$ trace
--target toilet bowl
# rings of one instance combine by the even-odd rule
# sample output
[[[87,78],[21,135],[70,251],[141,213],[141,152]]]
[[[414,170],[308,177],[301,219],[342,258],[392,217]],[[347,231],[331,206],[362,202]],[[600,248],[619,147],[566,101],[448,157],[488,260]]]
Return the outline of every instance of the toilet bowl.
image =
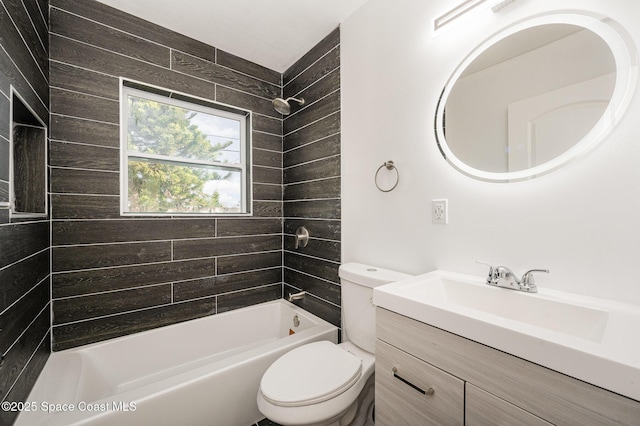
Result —
[[[343,332],[349,340],[337,345],[328,341],[316,342],[301,346],[283,355],[271,365],[262,377],[257,397],[258,408],[265,417],[282,425],[305,425],[309,426],[348,425],[357,417],[364,424],[366,412],[373,403],[373,387],[375,332],[375,308],[371,302],[373,287],[409,277],[409,275],[357,263],[348,263],[340,266],[344,323]]]
[[[258,399],[258,408],[268,418],[284,425],[312,425],[349,424],[357,412],[357,400],[367,381],[373,374],[375,357],[371,354],[358,348],[349,342],[336,345],[328,341],[319,341],[299,347],[289,352],[274,362],[262,378]],[[342,423],[336,421],[348,414],[349,418],[345,418]]]

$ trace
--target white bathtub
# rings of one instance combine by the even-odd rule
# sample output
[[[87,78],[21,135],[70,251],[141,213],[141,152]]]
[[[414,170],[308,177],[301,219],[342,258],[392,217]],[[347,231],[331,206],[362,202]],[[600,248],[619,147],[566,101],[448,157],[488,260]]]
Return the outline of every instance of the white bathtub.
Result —
[[[167,425],[248,426],[264,417],[257,410],[256,396],[262,374],[280,355],[302,344],[320,340],[337,341],[337,328],[283,299],[68,350],[53,353],[48,360],[15,425]],[[294,326],[295,315],[300,320],[299,326]]]

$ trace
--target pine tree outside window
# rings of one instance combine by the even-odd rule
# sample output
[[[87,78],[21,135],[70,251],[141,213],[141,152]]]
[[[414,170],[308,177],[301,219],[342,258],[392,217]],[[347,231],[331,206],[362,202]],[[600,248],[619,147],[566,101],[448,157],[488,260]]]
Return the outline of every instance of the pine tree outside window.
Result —
[[[148,88],[123,80],[121,95],[121,209],[122,215],[250,215],[251,198],[250,159],[250,113],[245,111],[160,89]]]

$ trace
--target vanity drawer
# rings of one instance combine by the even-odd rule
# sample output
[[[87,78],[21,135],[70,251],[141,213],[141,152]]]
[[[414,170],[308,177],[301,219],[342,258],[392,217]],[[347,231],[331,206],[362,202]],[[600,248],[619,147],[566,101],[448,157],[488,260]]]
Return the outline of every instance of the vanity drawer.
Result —
[[[464,382],[457,378],[388,344],[377,340],[376,345],[375,387],[376,391],[376,425],[407,426],[436,424],[449,425],[464,425]]]
[[[467,382],[465,388],[465,426],[550,426],[553,425],[536,416]]]

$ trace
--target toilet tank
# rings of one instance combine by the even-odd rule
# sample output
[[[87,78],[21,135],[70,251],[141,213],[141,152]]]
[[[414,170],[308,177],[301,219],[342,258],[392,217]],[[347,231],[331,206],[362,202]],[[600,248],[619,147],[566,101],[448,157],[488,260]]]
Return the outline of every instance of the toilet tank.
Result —
[[[339,267],[339,273],[341,285],[341,296],[343,323],[342,332],[343,332],[342,341],[350,341],[359,347],[371,353],[375,353],[375,307],[372,302],[373,288],[381,285],[411,277],[411,275],[359,263],[350,262],[343,264]]]

